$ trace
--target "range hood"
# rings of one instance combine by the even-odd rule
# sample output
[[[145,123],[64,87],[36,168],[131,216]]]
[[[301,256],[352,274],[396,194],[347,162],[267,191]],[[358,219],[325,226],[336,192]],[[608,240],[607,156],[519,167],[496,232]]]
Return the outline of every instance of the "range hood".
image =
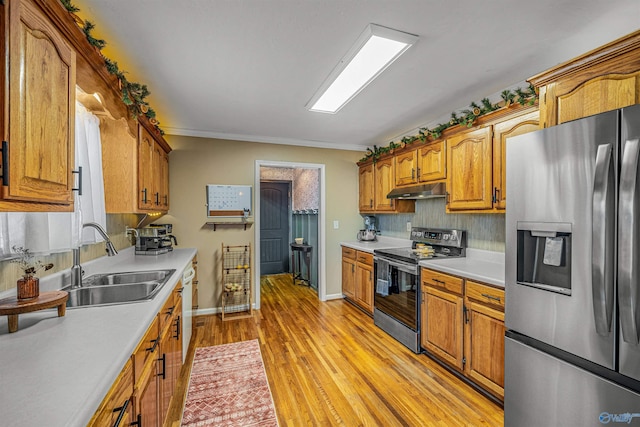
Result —
[[[386,197],[390,199],[424,199],[440,197],[446,197],[445,183],[441,182],[439,183],[418,185],[409,187],[397,188],[391,191]]]

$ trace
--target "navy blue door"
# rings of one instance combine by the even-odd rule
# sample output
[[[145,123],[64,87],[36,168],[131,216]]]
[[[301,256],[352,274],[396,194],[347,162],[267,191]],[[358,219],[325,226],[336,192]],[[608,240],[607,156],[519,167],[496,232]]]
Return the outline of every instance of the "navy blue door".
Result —
[[[262,275],[289,272],[289,241],[290,183],[286,182],[261,182],[260,189],[260,271]]]

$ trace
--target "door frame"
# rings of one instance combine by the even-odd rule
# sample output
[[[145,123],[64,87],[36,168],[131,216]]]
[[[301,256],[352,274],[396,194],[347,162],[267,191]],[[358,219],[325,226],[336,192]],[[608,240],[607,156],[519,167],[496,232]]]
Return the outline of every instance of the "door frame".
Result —
[[[318,242],[319,248],[316,248],[318,256],[318,296],[320,301],[326,301],[326,240],[325,217],[325,202],[326,198],[325,189],[325,165],[321,164],[294,162],[289,162],[262,160],[255,160],[254,184],[255,192],[258,196],[254,199],[254,233],[255,259],[260,259],[260,183],[260,167],[269,167],[315,169],[319,170],[319,181],[320,200],[318,210]],[[260,265],[256,261],[255,270],[255,275],[253,280],[254,292],[254,305],[256,309],[260,309]]]

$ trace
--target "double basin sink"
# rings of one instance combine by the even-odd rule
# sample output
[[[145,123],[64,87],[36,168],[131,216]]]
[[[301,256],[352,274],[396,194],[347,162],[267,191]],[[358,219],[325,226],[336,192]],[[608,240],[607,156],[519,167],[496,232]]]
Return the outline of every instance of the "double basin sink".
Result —
[[[76,307],[120,304],[138,302],[153,299],[175,271],[174,269],[160,270],[95,274],[82,279],[82,283],[80,287],[73,288],[69,286],[63,288],[69,295],[66,307]]]

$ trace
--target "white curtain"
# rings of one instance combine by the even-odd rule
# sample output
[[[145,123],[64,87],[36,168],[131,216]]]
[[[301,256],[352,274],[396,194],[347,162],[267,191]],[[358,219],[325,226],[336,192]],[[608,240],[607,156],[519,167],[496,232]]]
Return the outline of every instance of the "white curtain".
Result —
[[[75,191],[74,213],[34,213],[16,212],[0,213],[0,255],[10,255],[12,246],[22,246],[36,253],[47,253],[63,251],[88,243],[94,243],[102,240],[99,234],[92,228],[82,230],[82,224],[88,222],[97,222],[106,229],[106,220],[99,120],[96,116],[86,110],[82,104],[76,102],[75,135],[75,169],[82,165],[83,183],[83,193],[80,197]]]

